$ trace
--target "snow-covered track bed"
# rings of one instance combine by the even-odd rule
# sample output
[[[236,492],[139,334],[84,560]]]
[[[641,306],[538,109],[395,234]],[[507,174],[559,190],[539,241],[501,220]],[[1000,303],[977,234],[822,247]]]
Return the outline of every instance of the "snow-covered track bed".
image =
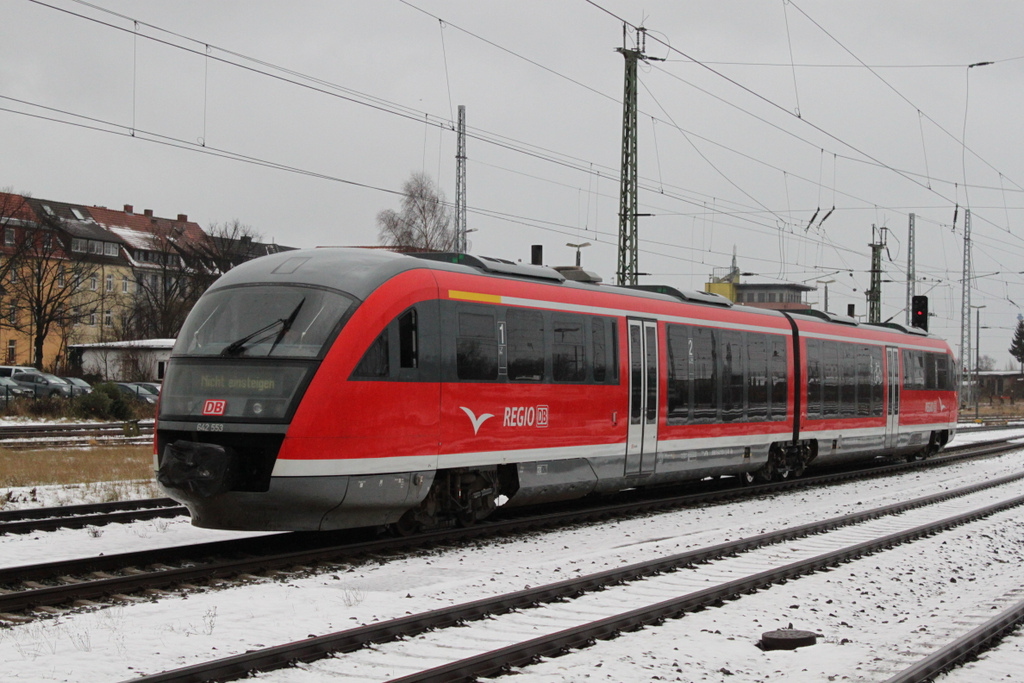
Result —
[[[0,622],[21,622],[103,602],[162,598],[168,590],[194,591],[206,586],[221,588],[233,582],[243,583],[261,579],[328,571],[375,557],[394,557],[440,545],[457,545],[576,524],[591,524],[634,515],[754,498],[785,491],[790,492],[937,467],[1017,449],[1017,445],[998,441],[972,445],[955,453],[931,460],[831,473],[814,477],[749,487],[737,487],[705,491],[695,494],[649,493],[621,502],[576,507],[553,513],[522,513],[466,529],[452,529],[403,538],[373,538],[369,531],[276,535],[116,554],[0,569]]]
[[[53,530],[63,528],[80,528],[109,524],[178,516],[187,514],[187,510],[175,501],[168,498],[149,499],[40,508],[29,508],[0,511],[0,534],[19,534]]]
[[[695,611],[740,599],[746,594],[923,538],[1024,504],[1024,473],[1016,473],[992,481],[858,513],[781,530],[564,581],[261,650],[139,679],[148,683],[217,680],[244,676],[255,670],[279,669],[295,662],[316,662],[307,667],[315,675],[305,678],[297,669],[281,673],[281,680],[313,680],[321,676],[344,675],[346,680],[459,681],[497,675],[544,657],[550,657]]]
[[[1019,675],[1020,669],[1021,637],[1006,643],[1000,648],[1000,640],[1016,631],[1024,620],[1024,588],[1014,590],[992,603],[991,609],[1002,609],[999,613],[987,620],[977,619],[978,625],[967,633],[946,645],[889,679],[884,683],[925,683],[936,679],[939,674],[949,671],[949,676],[937,679],[943,683],[965,682],[980,683],[984,681],[1011,680]],[[984,654],[981,660],[961,669],[956,668]],[[961,622],[972,623],[962,617]],[[1001,603],[1012,603],[1008,608]]]

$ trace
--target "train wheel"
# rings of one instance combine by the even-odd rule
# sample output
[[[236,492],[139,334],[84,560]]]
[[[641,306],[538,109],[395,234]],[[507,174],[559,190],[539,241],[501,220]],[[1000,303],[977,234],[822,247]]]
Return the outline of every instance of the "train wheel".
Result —
[[[739,473],[739,479],[742,485],[746,486],[751,485],[758,483],[755,473],[750,471]]]
[[[390,528],[395,535],[401,537],[405,537],[413,535],[420,530],[420,524],[417,518],[414,510],[407,510],[396,523],[392,524]]]

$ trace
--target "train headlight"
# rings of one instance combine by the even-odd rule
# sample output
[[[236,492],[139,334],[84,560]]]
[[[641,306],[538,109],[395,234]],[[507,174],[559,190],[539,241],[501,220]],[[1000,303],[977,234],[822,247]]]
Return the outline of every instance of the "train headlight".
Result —
[[[259,419],[279,419],[285,416],[287,408],[287,402],[279,399],[271,398],[257,398],[250,399],[245,403],[244,415]]]

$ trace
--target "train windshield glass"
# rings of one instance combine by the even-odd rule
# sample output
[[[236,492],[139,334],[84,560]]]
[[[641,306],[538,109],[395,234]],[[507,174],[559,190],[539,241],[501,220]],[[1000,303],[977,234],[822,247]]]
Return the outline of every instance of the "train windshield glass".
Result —
[[[208,293],[202,297],[190,314],[178,337],[174,350],[175,355],[200,356],[217,356],[225,358],[248,358],[283,357],[313,358],[319,356],[325,344],[333,335],[341,318],[352,305],[352,301],[341,294],[315,288],[283,285],[260,285],[224,289]]]

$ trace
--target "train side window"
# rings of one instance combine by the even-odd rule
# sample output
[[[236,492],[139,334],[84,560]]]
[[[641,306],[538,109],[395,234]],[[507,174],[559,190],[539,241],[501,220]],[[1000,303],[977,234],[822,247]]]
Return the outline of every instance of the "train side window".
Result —
[[[840,414],[844,417],[856,416],[857,408],[857,393],[856,346],[848,343],[839,343],[841,379],[840,398]]]
[[[672,425],[684,424],[689,420],[690,392],[689,370],[692,362],[692,354],[688,329],[684,326],[669,324],[667,328],[668,375],[667,388],[667,422]]]
[[[879,347],[869,347],[871,380],[871,415],[875,417],[880,417],[884,415],[884,389],[882,363],[883,357],[883,350]]]
[[[788,365],[785,339],[778,337],[770,337],[769,354],[769,368],[771,385],[770,394],[770,407],[769,420],[785,420],[788,410]]]
[[[715,329],[695,327],[690,329],[692,342],[692,353],[690,357],[693,400],[693,409],[692,418],[694,422],[715,422],[718,418],[720,384],[719,380],[717,335]]]
[[[542,381],[544,377],[545,356],[544,341],[544,315],[539,311],[520,309],[507,309],[506,318],[508,341],[508,379],[514,381]]]
[[[936,372],[936,388],[940,390],[951,390],[949,366],[949,358],[944,354],[935,354]]]
[[[937,373],[937,366],[938,354],[930,353],[924,353],[925,375],[925,389],[934,390],[938,388]]]
[[[838,417],[840,413],[840,364],[838,346],[836,342],[822,342],[823,392],[823,417]]]
[[[496,324],[494,315],[490,313],[480,313],[462,311],[458,312],[458,336],[456,342],[456,362],[458,379],[467,380],[496,380],[498,375],[498,346],[495,336]]]
[[[806,407],[808,418],[821,418],[823,414],[823,374],[821,341],[811,339],[806,342],[807,394]]]
[[[552,324],[554,338],[552,348],[552,369],[554,382],[580,382],[586,380],[586,374],[585,333],[582,319],[568,319],[553,317]]]
[[[377,337],[367,350],[352,374],[353,378],[364,379],[381,379],[390,377],[389,341],[389,329],[386,329]]]
[[[903,353],[904,377],[904,388],[910,390],[921,390],[925,388],[925,384],[924,353],[920,351],[904,350]]]
[[[872,415],[872,404],[871,363],[870,348],[865,346],[856,347],[856,414],[860,417],[868,417]]]
[[[606,327],[604,318],[591,318],[591,330],[593,354],[593,378],[595,382],[602,383],[606,381],[607,375],[608,358],[607,351]]]
[[[399,348],[400,368],[417,368],[419,363],[418,344],[417,312],[415,308],[411,308],[400,316],[398,320]]]
[[[745,355],[743,351],[743,336],[742,332],[724,331],[722,335],[723,380],[722,387],[722,421],[727,422],[738,421],[744,419],[745,409],[744,400],[745,378]]]
[[[747,419],[753,421],[762,421],[768,419],[769,407],[769,396],[768,383],[769,379],[768,358],[768,336],[763,334],[747,333]]]

